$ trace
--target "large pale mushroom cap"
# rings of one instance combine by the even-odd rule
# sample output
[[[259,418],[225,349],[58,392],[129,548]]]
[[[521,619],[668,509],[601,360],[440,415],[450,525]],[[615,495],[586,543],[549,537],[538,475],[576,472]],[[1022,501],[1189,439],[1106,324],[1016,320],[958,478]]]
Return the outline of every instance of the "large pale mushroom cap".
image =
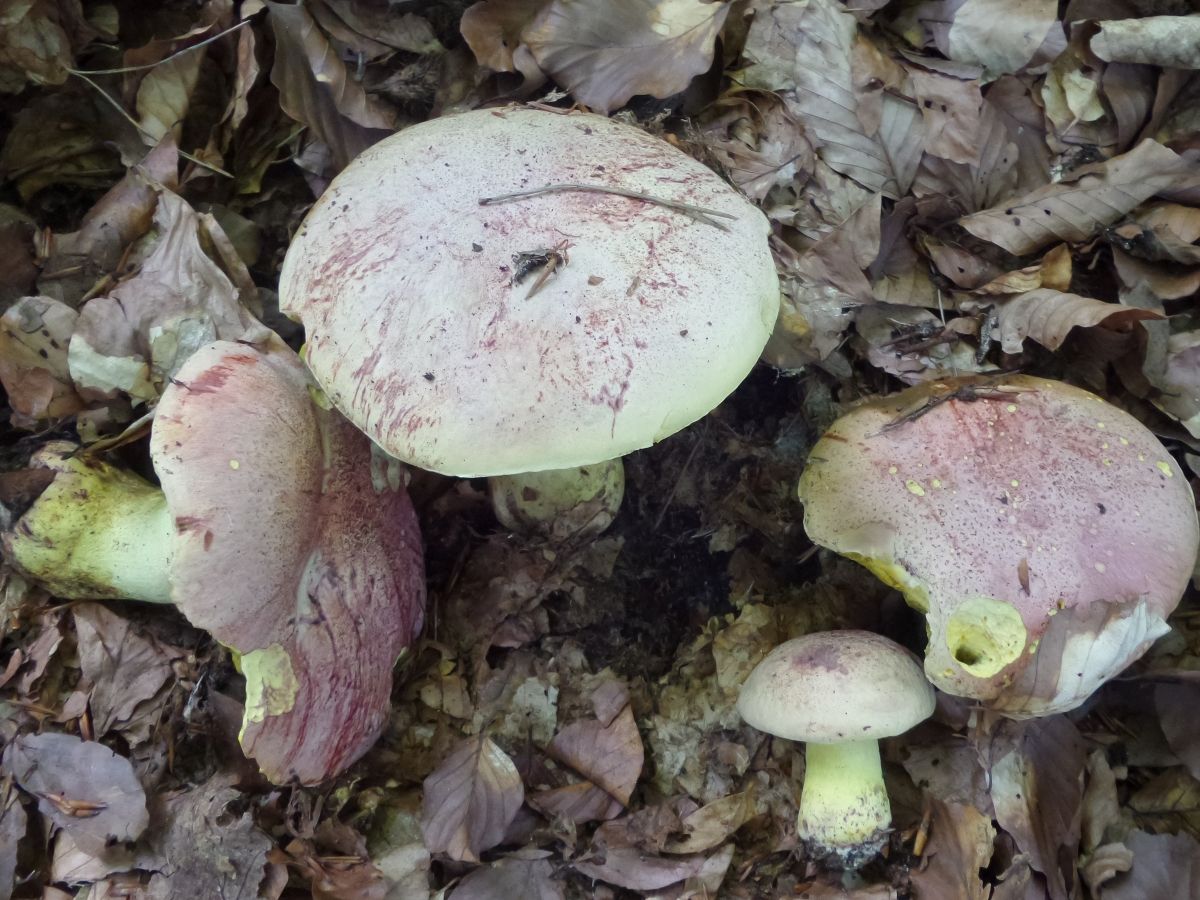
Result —
[[[661,139],[600,116],[509,108],[462,113],[410,127],[368,149],[337,177],[306,218],[287,254],[280,281],[281,309],[304,323],[307,333],[306,361],[335,405],[389,453],[423,468],[463,476],[504,474],[590,464],[648,446],[703,416],[728,395],[752,368],[776,321],[779,292],[764,215],[710,170]],[[611,187],[725,212],[722,229],[656,203],[594,192],[560,191],[481,207],[482,198],[565,183]],[[553,248],[566,241],[569,261],[531,297],[538,271],[513,284],[515,254]]]
[[[914,654],[885,637],[866,631],[844,630],[809,634],[786,642],[773,649],[750,674],[740,691],[737,711],[746,722],[759,730],[784,738],[812,743],[832,744],[893,736],[903,733],[933,714],[936,698]]]
[[[248,689],[241,744],[273,782],[318,782],[344,769],[371,746],[387,719],[393,664],[421,627],[425,594],[420,537],[414,511],[402,486],[372,464],[370,442],[336,413],[321,409],[310,397],[315,387],[297,356],[281,344],[262,349],[239,343],[217,342],[194,353],[162,396],[152,434],[152,455],[175,526],[171,565],[172,598],[189,620],[241,654]]]
[[[933,683],[947,692],[978,699],[1012,716],[1041,715],[1073,708],[1137,657],[1162,633],[1190,578],[1199,540],[1194,502],[1185,476],[1157,439],[1132,417],[1086,391],[1045,379],[1012,375],[1001,379],[963,379],[929,383],[859,406],[837,421],[814,447],[799,486],[807,532],[814,541],[864,564],[926,615],[929,637],[924,669]]]

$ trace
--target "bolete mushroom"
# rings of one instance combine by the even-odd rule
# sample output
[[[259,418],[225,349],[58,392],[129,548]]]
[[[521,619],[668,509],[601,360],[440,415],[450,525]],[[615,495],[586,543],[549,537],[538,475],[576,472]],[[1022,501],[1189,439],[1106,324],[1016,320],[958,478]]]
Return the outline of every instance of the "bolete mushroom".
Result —
[[[297,356],[276,339],[263,348],[222,341],[203,347],[185,363],[158,403],[150,450],[161,488],[58,442],[37,453],[34,464],[54,470],[57,476],[2,540],[6,556],[21,570],[66,598],[120,597],[176,604],[188,619],[240,654],[247,685],[241,744],[273,782],[317,783],[343,770],[370,747],[387,721],[393,664],[421,628],[424,602],[423,562],[415,513],[397,476],[352,425],[314,402],[315,387]]]
[[[900,645],[872,632],[848,630],[814,633],[788,641],[772,650],[753,670],[741,689],[737,706],[739,714],[751,726],[779,737],[806,742],[806,764],[797,820],[798,834],[818,857],[830,856],[843,865],[857,866],[881,850],[891,819],[891,808],[883,779],[878,740],[905,732],[933,714],[935,693],[924,677],[916,657]]]
[[[1178,603],[1192,573],[1200,537],[1192,494],[1183,472],[1152,433],[1131,416],[1087,391],[1043,378],[1017,375],[935,381],[858,406],[836,421],[814,447],[798,487],[810,539],[862,563],[925,615],[929,635],[924,667],[931,682],[946,692],[977,700],[1011,717],[1039,716],[1072,709],[1138,657],[1169,628],[1165,620]]]
[[[649,446],[705,415],[737,386],[753,366],[776,322],[780,289],[768,245],[769,225],[763,213],[709,169],[663,140],[636,128],[597,115],[505,107],[446,116],[410,127],[370,147],[338,175],[307,216],[288,251],[280,278],[280,307],[307,328],[306,360],[330,400],[386,452],[424,469],[459,476],[491,476],[588,466]]]

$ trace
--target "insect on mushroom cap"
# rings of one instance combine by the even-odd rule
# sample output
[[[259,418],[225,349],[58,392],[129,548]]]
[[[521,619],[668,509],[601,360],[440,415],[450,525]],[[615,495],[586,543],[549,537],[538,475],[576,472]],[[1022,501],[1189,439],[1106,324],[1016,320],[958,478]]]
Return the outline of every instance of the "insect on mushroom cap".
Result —
[[[650,445],[705,415],[735,388],[754,365],[776,321],[780,289],[768,246],[769,223],[760,211],[709,169],[658,137],[603,117],[506,107],[443,117],[405,129],[368,149],[335,179],[301,226],[288,252],[280,279],[280,306],[307,328],[306,360],[331,401],[388,453],[424,468],[462,476],[495,475],[592,464]],[[572,186],[485,206],[482,199],[563,184]],[[677,204],[712,211],[704,215],[679,209]],[[627,195],[642,194],[674,206]]]

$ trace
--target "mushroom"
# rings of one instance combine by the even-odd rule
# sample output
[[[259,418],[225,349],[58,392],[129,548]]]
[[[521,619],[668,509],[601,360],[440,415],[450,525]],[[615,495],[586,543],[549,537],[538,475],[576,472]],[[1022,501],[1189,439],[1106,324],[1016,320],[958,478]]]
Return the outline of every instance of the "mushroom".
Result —
[[[489,487],[494,511],[501,524],[510,530],[539,532],[561,539],[601,534],[611,524],[619,509],[625,486],[624,469],[620,458],[569,469],[554,469],[537,472],[489,477]]]
[[[1089,392],[1048,379],[1016,375],[934,381],[859,406],[837,420],[813,449],[798,487],[811,540],[863,564],[925,615],[927,625],[926,676],[943,691],[977,700],[1016,719],[1070,710],[1143,653],[1162,633],[1190,578],[1200,540],[1193,497],[1183,472],[1153,434],[1135,419]]]
[[[739,714],[751,726],[779,737],[807,743],[806,764],[797,820],[798,834],[818,856],[831,856],[843,866],[858,866],[882,849],[892,814],[882,774],[878,740],[903,733],[932,715],[935,704],[934,691],[924,677],[916,657],[900,645],[872,632],[847,630],[811,634],[788,641],[772,650],[753,670],[741,689],[737,706]]]
[[[309,213],[289,249],[280,276],[280,307],[307,328],[306,361],[333,404],[389,454],[424,469],[464,477],[506,475],[588,466],[649,446],[705,415],[737,386],[753,366],[776,322],[780,289],[768,245],[769,224],[763,213],[709,169],[658,137],[601,116],[507,107],[463,113],[412,126],[370,147],[339,175]]]
[[[237,652],[248,684],[241,744],[273,782],[317,783],[341,771],[369,749],[387,720],[393,663],[418,633],[423,618],[424,586],[420,538],[414,511],[396,474],[373,460],[370,443],[341,417],[314,402],[315,387],[297,356],[276,339],[264,348],[217,341],[196,352],[181,369],[158,403],[150,450],[161,488],[57,442],[37,453],[34,464],[54,470],[56,477],[3,539],[4,552],[17,567],[63,598],[121,597],[176,604],[191,622]]]

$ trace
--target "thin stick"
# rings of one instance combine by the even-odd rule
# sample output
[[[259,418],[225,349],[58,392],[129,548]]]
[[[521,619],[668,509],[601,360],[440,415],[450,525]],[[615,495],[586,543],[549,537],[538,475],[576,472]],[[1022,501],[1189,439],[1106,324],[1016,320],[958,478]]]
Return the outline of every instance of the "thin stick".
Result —
[[[108,69],[86,70],[72,70],[73,74],[96,75],[122,74],[151,69],[213,42],[249,24],[252,19],[246,19],[202,41],[178,51],[154,63]]]
[[[645,193],[604,186],[573,183],[560,183],[538,188],[479,199],[479,205],[492,205],[558,191],[572,191],[610,194],[652,203],[683,213],[695,219],[725,231],[730,230],[713,217],[736,219],[734,215],[720,211],[656,197]]]

